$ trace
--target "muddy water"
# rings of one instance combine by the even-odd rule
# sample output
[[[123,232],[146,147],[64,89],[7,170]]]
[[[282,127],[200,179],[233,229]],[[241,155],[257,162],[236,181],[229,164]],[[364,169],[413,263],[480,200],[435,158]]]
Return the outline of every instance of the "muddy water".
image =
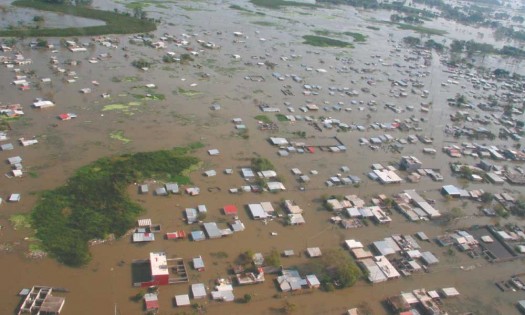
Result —
[[[21,27],[59,28],[74,27],[82,26],[83,27],[104,25],[104,21],[93,20],[85,18],[47,12],[42,12],[37,10],[25,8],[20,8],[8,6],[11,1],[0,1],[2,8],[0,12],[0,27],[5,28],[12,27],[16,28]],[[34,16],[41,16],[45,20],[37,22],[33,21]]]
[[[222,45],[220,50],[203,50],[190,65],[165,65],[160,61],[164,51],[128,44],[128,36],[121,36],[118,50],[96,45],[80,55],[61,49],[56,53],[32,50],[21,44],[21,52],[34,62],[23,68],[35,70],[36,78],[51,77],[54,83],[23,92],[10,85],[15,75],[5,67],[1,69],[0,86],[1,104],[18,103],[24,105],[25,117],[13,123],[10,138],[38,136],[38,145],[0,153],[2,159],[21,154],[25,167],[34,175],[18,179],[0,178],[0,195],[4,198],[15,191],[23,194],[18,204],[2,204],[0,218],[2,242],[11,245],[11,251],[1,253],[0,270],[5,285],[0,286],[0,294],[4,297],[0,313],[11,314],[19,301],[14,295],[20,288],[38,284],[69,288],[64,314],[112,314],[116,305],[121,314],[140,314],[143,306],[128,299],[140,290],[131,287],[131,260],[146,258],[151,251],[164,251],[171,257],[182,257],[188,261],[201,254],[207,267],[205,272],[190,271],[190,283],[203,282],[211,287],[213,279],[226,276],[229,267],[240,253],[249,249],[256,252],[291,249],[301,254],[308,247],[339,248],[344,240],[352,238],[368,243],[396,233],[410,234],[424,230],[431,238],[450,228],[434,223],[409,224],[400,214],[393,214],[393,223],[388,226],[370,226],[355,230],[344,230],[329,223],[330,215],[319,202],[320,196],[356,194],[367,200],[379,193],[392,194],[412,188],[424,191],[426,197],[438,200],[436,207],[444,212],[454,207],[462,207],[468,217],[455,223],[456,227],[488,223],[488,219],[477,217],[476,205],[444,201],[437,192],[441,185],[427,178],[416,184],[382,186],[366,179],[371,163],[396,163],[401,155],[382,148],[376,151],[358,145],[358,138],[384,134],[382,130],[340,133],[328,129],[320,133],[304,122],[279,123],[280,130],[272,134],[258,130],[254,116],[261,114],[255,104],[263,102],[286,111],[285,102],[290,102],[295,110],[309,100],[322,107],[343,102],[352,112],[314,112],[312,116],[330,116],[348,123],[363,124],[424,117],[431,123],[420,122],[422,132],[434,138],[437,149],[452,139],[442,134],[451,111],[445,99],[465,90],[458,85],[440,86],[448,77],[435,54],[427,76],[420,78],[432,95],[427,100],[409,92],[406,98],[390,97],[390,80],[406,79],[408,67],[422,62],[404,62],[408,49],[395,50],[394,44],[408,34],[381,24],[379,32],[367,29],[371,12],[359,13],[350,8],[320,9],[313,13],[305,9],[265,10],[266,15],[247,14],[228,9],[229,3],[181,2],[170,11],[150,8],[150,15],[164,20],[156,34],[199,34],[190,40],[192,47],[197,48],[196,38]],[[137,186],[130,187],[129,192],[148,211],[143,215],[162,225],[163,232],[181,229],[188,231],[198,227],[187,227],[182,220],[184,208],[205,204],[209,211],[206,221],[216,220],[222,228],[231,221],[219,212],[224,205],[232,203],[242,209],[247,203],[270,201],[276,206],[284,199],[293,199],[305,210],[306,226],[286,227],[276,221],[265,224],[251,220],[243,209],[239,214],[247,229],[228,238],[200,242],[159,240],[145,245],[133,245],[128,238],[92,247],[93,260],[88,266],[78,269],[67,268],[50,259],[34,261],[25,259],[27,230],[14,231],[8,221],[9,215],[28,212],[37,200],[37,192],[59,186],[80,166],[107,155],[169,148],[200,140],[207,147],[194,153],[205,162],[201,170],[192,175],[192,180],[203,192],[198,197],[137,195]],[[442,261],[432,272],[373,286],[361,281],[353,288],[332,293],[318,292],[278,297],[272,276],[262,285],[235,288],[236,297],[250,292],[255,298],[247,305],[206,302],[209,314],[274,314],[288,301],[296,305],[298,314],[342,314],[347,308],[365,304],[375,314],[386,313],[379,301],[401,291],[424,287],[428,289],[455,286],[462,294],[461,299],[445,302],[453,314],[469,311],[479,314],[514,314],[513,302],[524,297],[522,293],[500,293],[492,283],[523,269],[521,261],[488,266],[484,260],[473,260],[459,253],[451,257],[435,244],[425,243],[422,247],[436,254]],[[227,190],[245,183],[238,172],[255,154],[269,158],[286,181],[287,192],[232,195]],[[333,154],[322,152],[280,158],[266,140],[269,135],[292,136],[293,131],[304,131],[313,142],[337,135],[349,149],[347,153]],[[316,29],[362,32],[368,36],[367,42],[351,50],[323,49],[302,45],[302,36]],[[150,83],[157,84],[157,92],[166,95],[165,101],[148,101],[123,111],[103,111],[105,105],[138,102],[131,94],[145,93],[141,86]],[[402,153],[418,155],[427,167],[442,168],[446,183],[457,183],[448,170],[448,159],[439,152],[436,157],[421,155],[422,144],[406,145]],[[324,181],[336,174],[343,165],[349,166],[352,174],[360,176],[364,182],[359,187],[326,188]],[[188,292],[188,285],[160,287],[161,314],[176,314],[171,297]],[[280,82],[271,75],[274,71],[302,76],[306,83],[323,86],[318,95],[304,96],[302,86],[288,78]],[[373,77],[377,84],[370,89],[376,96],[364,93],[352,98],[340,93],[328,94],[328,86],[347,87],[358,90],[368,85],[363,77]],[[431,113],[407,112],[396,114],[382,107],[387,101],[403,107],[432,100]],[[318,171],[304,192],[298,190],[299,184],[289,171],[298,166],[303,172]],[[52,55],[58,56],[62,68],[76,72],[77,83],[64,83],[64,75],[51,70],[49,61]],[[130,66],[131,61],[141,57],[158,62],[148,72],[138,71]],[[36,96],[52,99],[57,107],[39,111],[29,107]],[[235,117],[242,118],[248,128],[249,139],[238,137],[230,120]],[[304,255],[282,260],[284,266],[300,265],[307,261]],[[335,71],[345,66],[361,69],[375,69],[373,74]],[[109,52],[110,59],[92,65],[87,59]],[[79,114],[77,119],[61,122],[55,116],[69,112]],[[262,75],[267,81],[260,83],[244,80],[247,75]],[[233,31],[245,32],[244,43],[234,43]],[[95,2],[96,6],[109,9],[122,7],[116,3]],[[199,173],[213,168],[220,174],[207,179]],[[266,60],[277,63],[274,70],[255,64]],[[193,97],[177,94],[179,88],[199,92]],[[222,153],[215,157],[207,156],[206,149],[218,148]],[[117,132],[132,142],[125,143],[109,136]],[[79,67],[61,64],[70,59],[81,60]],[[294,95],[285,97],[280,90],[287,84]],[[377,111],[370,111],[366,103],[371,100],[377,101]],[[211,112],[208,107],[214,102],[222,104],[221,110]],[[306,67],[327,69],[327,73],[307,72]],[[493,186],[470,184],[488,191],[497,191]],[[86,87],[94,89],[92,94],[80,94],[79,90]],[[221,174],[224,168],[234,168],[234,175]],[[170,44],[168,49],[180,54],[185,51]],[[216,258],[211,253],[226,252],[227,258]],[[395,137],[406,137],[409,133],[389,132]],[[462,271],[459,266],[475,266],[472,271]],[[111,93],[111,99],[101,99],[101,93]],[[401,63],[405,69],[383,64]],[[350,100],[363,101],[362,105],[352,105]],[[241,60],[232,59],[233,54],[241,54]],[[0,170],[6,173],[9,169],[5,163]],[[248,10],[263,11],[247,4]],[[92,86],[95,79],[101,85]],[[476,91],[481,96],[489,93]]]

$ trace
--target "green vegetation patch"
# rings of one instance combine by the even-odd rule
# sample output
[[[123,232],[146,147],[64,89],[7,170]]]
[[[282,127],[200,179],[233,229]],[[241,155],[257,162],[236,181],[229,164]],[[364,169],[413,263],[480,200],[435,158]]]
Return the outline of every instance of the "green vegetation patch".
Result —
[[[13,226],[13,229],[17,230],[23,228],[31,228],[31,218],[29,214],[15,214],[11,216],[10,216],[9,220]]]
[[[249,1],[255,5],[267,8],[274,9],[279,9],[282,7],[286,6],[307,7],[314,8],[318,7],[317,5],[313,4],[297,2],[292,1],[276,0],[251,0]]]
[[[118,103],[117,103],[105,105],[102,110],[103,111],[121,111],[127,113],[128,113],[133,110],[135,110],[140,106],[143,104],[139,102],[130,102],[126,104]]]
[[[307,274],[316,274],[320,281],[324,290],[330,291],[336,288],[344,288],[353,286],[363,275],[361,271],[352,258],[347,253],[340,249],[329,249],[327,250],[323,250],[323,256],[318,259],[312,259],[305,266],[300,267],[301,271]]]
[[[283,122],[288,121],[288,117],[287,119],[286,115],[282,114],[278,113],[280,114],[276,114],[276,117],[278,121]]]
[[[302,37],[305,41],[302,43],[318,47],[330,47],[349,48],[353,48],[353,45],[351,43],[339,40],[321,36],[311,35],[306,35]]]
[[[273,164],[267,159],[258,157],[259,158],[252,158],[251,161],[251,168],[256,172],[258,172],[270,170],[274,170],[275,168]]]
[[[146,94],[130,94],[137,99],[144,100],[165,100],[165,95],[160,93],[156,93],[150,89],[149,88],[146,92]]]
[[[366,40],[366,36],[360,33],[354,32],[343,32],[343,34],[352,37],[354,40],[354,42],[365,42]]]
[[[229,8],[232,9],[240,11],[249,13],[253,13],[254,12],[250,10],[238,5],[234,4],[235,5],[230,5]]]
[[[266,124],[272,123],[272,120],[266,115],[260,114],[262,115],[258,115],[253,118],[264,123],[268,123]]]
[[[374,31],[378,31],[381,29],[379,27],[373,26],[366,26],[367,29],[376,30]]]
[[[393,23],[396,24],[400,29],[407,30],[412,30],[418,33],[422,34],[433,35],[437,35],[441,36],[447,34],[447,31],[433,28],[429,28],[421,26],[408,24],[404,23]]]
[[[176,94],[185,95],[183,96],[192,97],[198,96],[202,94],[203,93],[195,90],[187,90],[183,88],[178,88],[178,91],[177,89]]]
[[[345,32],[337,32],[326,30],[316,30],[312,31],[317,35],[326,37],[328,36],[337,37],[348,36],[353,38],[354,42],[365,42],[366,40],[366,36],[360,33],[347,31]]]
[[[132,139],[127,138],[124,136],[124,132],[122,130],[118,130],[111,133],[110,134],[110,138],[116,140],[118,140],[126,144],[132,141],[130,140]]]
[[[198,158],[180,154],[174,150],[162,150],[153,152],[143,152],[103,158],[81,168],[68,180],[66,184],[53,190],[44,192],[31,213],[31,222],[38,239],[42,241],[42,248],[60,262],[70,266],[80,266],[86,264],[90,259],[88,241],[94,239],[103,239],[112,233],[117,237],[123,236],[128,230],[134,226],[138,216],[145,211],[140,205],[132,201],[127,192],[128,185],[150,178],[155,178],[161,180],[168,180],[181,175],[199,162]]]
[[[279,26],[279,24],[274,22],[266,21],[254,21],[250,23],[261,26],[274,27]]]
[[[56,12],[91,19],[100,20],[104,21],[107,25],[97,26],[81,27],[59,28],[28,28],[20,29],[0,30],[0,37],[52,37],[57,36],[61,37],[70,36],[86,36],[112,34],[127,34],[149,32],[156,30],[156,25],[153,21],[146,19],[139,19],[126,15],[113,12],[94,9],[83,6],[76,6],[64,4],[52,4],[41,1],[29,0],[17,0],[11,4],[18,7],[31,8],[44,11]]]
[[[145,1],[134,1],[130,2],[122,1],[116,1],[116,2],[124,5],[127,9],[132,9],[130,10],[137,9],[143,9],[147,7],[154,6],[158,8],[169,8],[168,4],[173,3],[170,1],[162,1],[149,0]]]

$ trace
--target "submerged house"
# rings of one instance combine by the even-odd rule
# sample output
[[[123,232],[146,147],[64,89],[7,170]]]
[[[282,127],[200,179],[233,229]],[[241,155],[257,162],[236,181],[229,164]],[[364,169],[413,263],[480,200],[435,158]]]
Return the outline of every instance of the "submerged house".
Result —
[[[53,287],[38,286],[34,286],[29,290],[24,290],[26,294],[24,299],[21,304],[20,308],[17,314],[19,315],[28,314],[56,315],[60,314],[65,303],[65,298],[52,295]]]
[[[181,258],[172,258],[168,259],[165,252],[150,252],[149,259],[143,260],[135,260],[132,265],[134,280],[133,286],[142,288],[146,287],[182,283],[188,281],[187,271],[184,263]],[[170,271],[174,273],[170,275]]]

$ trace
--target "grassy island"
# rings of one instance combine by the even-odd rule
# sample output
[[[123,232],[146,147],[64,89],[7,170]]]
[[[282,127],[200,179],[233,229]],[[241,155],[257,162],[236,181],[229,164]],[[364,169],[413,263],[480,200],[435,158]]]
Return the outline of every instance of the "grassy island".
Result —
[[[54,37],[77,36],[87,36],[111,34],[126,34],[150,32],[156,30],[156,24],[152,21],[148,19],[140,19],[125,14],[94,9],[84,6],[78,6],[63,4],[47,3],[42,1],[32,0],[16,0],[11,4],[14,6],[66,14],[80,17],[104,21],[107,25],[84,27],[54,28],[24,28],[6,29],[0,30],[0,37]]]
[[[318,47],[331,47],[348,48],[352,48],[354,47],[351,43],[339,40],[321,36],[313,35],[307,35],[303,36],[304,41],[303,44],[306,44]]]
[[[88,241],[94,239],[104,239],[113,233],[117,238],[123,235],[134,226],[138,217],[144,210],[140,205],[132,201],[127,193],[127,189],[132,183],[146,179],[151,178],[182,182],[189,172],[198,165],[199,160],[186,154],[195,148],[203,145],[195,144],[187,147],[152,152],[129,154],[100,159],[79,169],[64,185],[53,190],[44,192],[31,214],[31,225],[35,229],[37,238],[42,241],[43,249],[60,262],[70,266],[82,266],[90,260],[90,254],[88,248]]]

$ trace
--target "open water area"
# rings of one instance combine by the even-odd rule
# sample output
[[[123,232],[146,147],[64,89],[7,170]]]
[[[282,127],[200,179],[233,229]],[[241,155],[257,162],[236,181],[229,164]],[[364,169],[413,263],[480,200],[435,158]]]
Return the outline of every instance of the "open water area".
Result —
[[[170,257],[182,257],[186,261],[191,283],[204,282],[210,289],[215,279],[225,277],[240,253],[247,250],[264,253],[292,249],[299,255],[280,259],[284,267],[304,264],[308,259],[304,253],[306,247],[342,248],[345,239],[355,239],[367,244],[394,234],[414,234],[423,230],[431,239],[451,229],[494,223],[501,220],[480,216],[476,203],[445,199],[439,191],[443,184],[465,185],[450,174],[449,164],[452,160],[441,151],[441,147],[463,141],[443,133],[455,109],[447,106],[447,99],[463,92],[471,101],[492,91],[474,90],[469,83],[460,78],[458,84],[441,85],[451,79],[437,53],[433,53],[429,64],[401,44],[403,37],[418,34],[373,21],[389,12],[363,12],[345,6],[315,9],[292,7],[275,10],[263,9],[246,2],[165,1],[151,3],[145,9],[150,17],[162,19],[153,41],[166,34],[189,42],[188,46],[198,53],[189,64],[163,63],[162,58],[169,50],[178,55],[190,52],[170,41],[163,50],[130,43],[132,35],[112,36],[114,47],[106,47],[89,38],[77,38],[78,43],[92,43],[85,52],[72,52],[61,46],[59,38],[48,38],[57,49],[32,49],[28,38],[16,44],[22,55],[33,63],[20,68],[34,70],[34,82],[51,77],[51,83],[32,84],[30,91],[21,91],[12,84],[15,74],[12,69],[0,68],[0,104],[22,104],[25,115],[11,122],[10,143],[22,137],[39,139],[38,144],[0,153],[1,160],[20,155],[27,173],[21,178],[0,177],[0,195],[4,200],[12,193],[21,193],[21,202],[0,204],[0,236],[1,314],[13,314],[20,301],[17,292],[22,288],[40,285],[68,288],[63,314],[130,314],[143,314],[143,303],[130,300],[141,290],[132,286],[131,263],[134,259],[146,259],[151,251],[164,251]],[[139,245],[133,244],[128,236],[91,247],[92,261],[83,268],[68,268],[49,258],[27,259],[29,229],[14,230],[9,221],[11,215],[29,212],[38,200],[39,192],[63,185],[76,169],[102,157],[126,153],[173,148],[198,141],[206,145],[193,153],[203,161],[203,168],[191,174],[192,183],[202,189],[199,196],[138,194],[138,186],[129,187],[129,194],[148,211],[142,216],[163,227],[155,242]],[[246,304],[203,301],[208,314],[279,314],[286,301],[296,304],[296,314],[343,314],[349,307],[365,307],[372,314],[388,314],[381,301],[402,291],[456,287],[461,296],[443,302],[449,314],[519,314],[514,302],[525,298],[525,292],[501,292],[493,283],[525,270],[522,260],[492,264],[482,258],[472,259],[456,250],[453,256],[434,242],[419,242],[423,249],[433,252],[441,261],[428,272],[373,285],[361,279],[354,287],[332,292],[312,291],[296,294],[280,293],[272,275],[267,275],[265,283],[235,288],[235,295],[253,294],[252,302]],[[436,202],[435,207],[443,213],[460,206],[465,216],[446,225],[439,222],[410,222],[395,211],[391,223],[346,230],[330,222],[331,213],[322,205],[321,196],[354,194],[368,202],[379,194],[394,195],[406,189],[415,189]],[[232,220],[221,213],[223,205],[235,204],[246,230],[227,237],[199,242],[164,240],[161,234],[169,231],[197,229],[183,222],[183,210],[204,203],[209,211],[205,221],[217,221],[222,227]],[[402,155],[416,155],[426,168],[440,169],[445,181],[436,183],[427,177],[416,183],[382,185],[367,178],[372,163],[397,164]],[[230,194],[228,189],[246,184],[239,171],[255,156],[265,157],[274,164],[287,189],[283,192]],[[304,211],[306,225],[286,226],[279,220],[264,222],[252,220],[245,208],[246,204],[270,201],[276,207],[285,199],[294,200]],[[271,136],[324,144],[335,136],[348,148],[346,152],[334,153],[319,151],[280,157],[267,140]],[[282,114],[323,116],[366,127],[364,131],[351,130],[344,132],[323,128],[319,131],[305,121],[279,122],[273,113],[261,113],[260,103],[279,108]],[[313,35],[315,30],[363,33],[367,39],[353,48],[321,48],[303,44],[302,35]],[[384,145],[374,149],[359,144],[359,139],[386,134],[398,139],[417,134],[433,138],[433,144],[406,144],[399,153]],[[160,314],[192,313],[194,309],[173,307],[173,295],[190,293],[187,283],[159,287]],[[326,187],[325,181],[339,172],[342,165],[363,180],[359,186]],[[406,97],[399,97],[400,87],[392,85],[392,80],[406,80],[411,75],[421,81],[429,96],[424,98],[407,90]],[[397,119],[417,121],[419,131],[382,130],[368,127],[375,123],[390,123]],[[521,187],[470,183],[469,188],[520,193]],[[438,41],[460,38],[473,31],[454,25],[447,35],[431,37]],[[262,114],[275,121],[280,130],[260,131],[255,116]],[[317,170],[307,185],[300,184],[291,172],[292,167],[307,173]],[[95,1],[95,8],[125,10],[123,2]],[[39,110],[30,107],[37,97],[52,100],[57,106]],[[207,270],[200,272],[191,269],[191,259],[200,255],[204,258]],[[136,69],[131,62],[141,57],[154,63],[147,71]],[[140,98],[151,91],[144,88],[145,84],[155,84],[154,93],[164,95],[165,99]],[[241,118],[248,129],[244,138],[235,128],[232,118]],[[308,103],[318,104],[320,111],[303,113],[298,108]],[[50,61],[54,55],[66,72],[61,73],[52,68]],[[60,122],[57,115],[74,112],[78,118]],[[322,86],[309,95],[303,94],[305,84]],[[212,42],[221,47],[216,49],[203,48],[197,41]],[[424,155],[421,150],[432,146],[438,151],[436,155]],[[217,170],[217,176],[207,178],[201,174],[208,169]],[[430,112],[420,112],[420,104],[430,102]],[[385,107],[388,102],[403,110],[397,113]],[[345,95],[344,87],[360,92],[354,96]],[[10,165],[1,163],[0,173],[9,173]],[[208,149],[220,149],[219,156],[208,156]],[[303,82],[292,81],[291,74],[303,77]],[[305,131],[306,139],[300,139],[293,133]],[[246,11],[231,9],[232,3],[242,6]],[[235,170],[231,176],[222,173],[227,167]],[[263,83],[246,79],[263,76]],[[220,104],[220,110],[209,110],[213,103]],[[90,88],[92,93],[80,94],[82,88]],[[81,61],[78,65],[66,64],[72,60]],[[447,27],[439,20],[435,27]],[[352,41],[351,37],[338,34],[345,40]],[[333,105],[339,105],[343,110],[333,110]],[[519,63],[510,66],[523,70]],[[463,157],[472,164],[475,158]],[[98,57],[96,64],[88,61]]]

